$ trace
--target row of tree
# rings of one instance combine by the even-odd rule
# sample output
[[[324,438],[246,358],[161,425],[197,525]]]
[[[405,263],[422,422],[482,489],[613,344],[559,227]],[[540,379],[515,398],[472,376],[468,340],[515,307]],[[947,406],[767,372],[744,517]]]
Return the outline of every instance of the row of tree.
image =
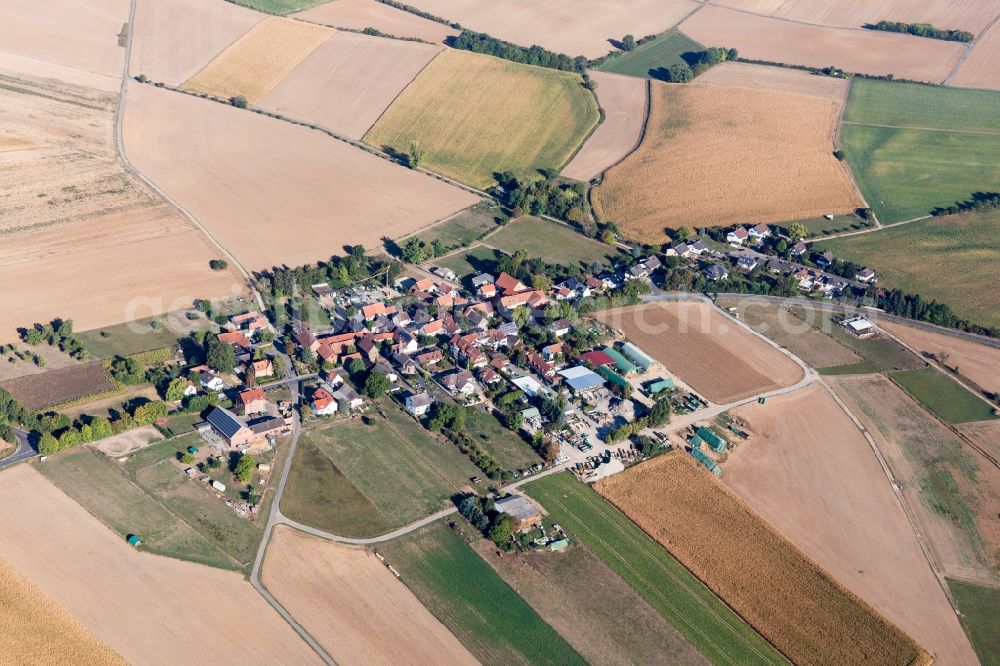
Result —
[[[910,23],[880,20],[879,22],[868,27],[874,30],[901,33],[928,38],[949,41],[970,42],[974,39],[975,35],[969,31],[942,29],[928,23]]]
[[[991,209],[1000,207],[1000,192],[975,192],[970,199],[961,202],[957,202],[953,205],[945,207],[934,208],[931,212],[932,215],[937,216],[949,215],[978,210],[985,209]]]
[[[448,38],[447,43],[454,48],[485,54],[520,63],[565,71],[584,72],[588,64],[587,58],[580,56],[573,58],[565,54],[552,52],[537,45],[524,47],[495,38],[487,34],[464,30],[457,36]]]
[[[494,501],[488,497],[481,497],[477,495],[468,495],[458,503],[459,513],[472,525],[501,549],[508,551],[512,549],[513,521],[510,515],[502,513],[496,510]]]

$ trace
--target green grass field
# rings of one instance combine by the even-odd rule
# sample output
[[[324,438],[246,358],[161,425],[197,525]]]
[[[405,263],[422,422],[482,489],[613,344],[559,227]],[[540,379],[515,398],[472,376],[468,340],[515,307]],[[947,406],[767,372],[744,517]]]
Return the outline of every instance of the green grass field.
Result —
[[[920,128],[937,128],[970,131],[989,131],[1000,132],[1000,93],[982,90],[960,89],[854,78],[852,83],[844,121],[872,125],[876,124]]]
[[[180,337],[187,335],[190,331],[205,330],[210,324],[201,314],[196,321],[188,321],[181,315],[173,319],[179,322],[183,321],[185,327],[178,332],[172,331],[168,328],[153,329],[150,324],[153,320],[162,321],[164,317],[134,321],[101,329],[97,329],[74,334],[94,358],[101,359],[112,358],[117,355],[125,356],[175,345]],[[108,335],[103,337],[102,332]]]
[[[446,506],[453,494],[481,473],[470,460],[449,443],[440,442],[392,403],[387,401],[381,405],[388,419],[372,414],[373,425],[366,425],[360,420],[323,421],[303,432],[283,501],[283,511],[301,522],[339,534],[355,536],[380,534],[423,517]]]
[[[492,413],[485,413],[480,409],[474,408],[469,410],[466,420],[466,430],[473,439],[481,444],[497,458],[503,468],[509,470],[525,468],[542,461],[537,453],[515,433],[503,426]]]
[[[526,485],[525,490],[543,505],[552,518],[588,547],[610,567],[619,574],[711,661],[717,664],[787,664],[779,653],[666,551],[593,490],[567,472],[542,478]]]
[[[584,664],[582,658],[458,536],[443,523],[439,522],[378,547],[388,563],[400,571],[402,580],[425,606],[450,629],[461,642],[484,664]]]
[[[891,373],[891,378],[926,408],[946,422],[951,424],[993,419],[997,418],[989,404],[985,402],[943,373],[933,368]]]
[[[883,273],[880,284],[888,288],[898,288],[946,303],[960,316],[983,325],[1000,326],[1000,296],[994,286],[997,265],[1000,260],[1000,210],[929,219],[867,234],[819,242],[817,248],[831,251],[840,258],[871,266]]]
[[[817,372],[822,375],[843,375],[866,374],[870,374],[878,372],[878,368],[868,361],[860,361],[860,362],[836,366],[832,366],[817,368]]]
[[[608,265],[610,261],[619,252],[616,248],[587,237],[566,226],[535,217],[522,217],[509,223],[488,239],[488,244],[512,255],[517,249],[525,250],[529,257],[540,257],[548,263],[556,263],[569,266],[574,265],[588,266],[593,263]]]
[[[225,541],[231,535],[227,528],[218,525],[221,540],[208,535],[217,527],[212,516],[196,511],[207,506],[207,502],[200,501],[186,508],[203,516],[202,525],[193,525],[165,504],[132,482],[119,464],[86,447],[79,448],[52,458],[38,468],[47,478],[124,539],[129,534],[139,534],[143,540],[143,549],[153,553],[227,569],[242,569],[242,562],[227,554]],[[202,488],[194,488],[203,492],[205,500],[216,503],[232,515],[232,511]],[[176,450],[177,445],[173,443],[166,446],[171,451]],[[149,452],[142,459],[154,459]],[[197,481],[184,479],[193,485]]]
[[[496,250],[486,247],[481,246],[452,255],[444,259],[435,261],[436,265],[452,269],[460,278],[478,272],[494,273],[497,259],[502,255]]]
[[[975,649],[982,666],[1000,666],[1000,593],[1000,589],[983,587],[964,582],[949,579],[947,582],[961,614],[960,621]]]
[[[304,10],[322,3],[327,0],[230,0],[237,4],[242,5],[252,9],[268,13],[277,14],[288,14]]]
[[[640,46],[630,52],[614,58],[610,58],[597,68],[597,70],[634,76],[665,80],[665,72],[671,65],[685,63],[683,54],[704,50],[703,46],[675,30],[671,30],[660,35],[655,39]]]
[[[807,228],[808,232],[807,238],[814,238],[832,233],[864,229],[861,219],[852,214],[850,215],[835,215],[832,221],[822,217],[790,221],[778,224],[788,230],[793,223],[801,223]]]
[[[482,189],[494,182],[494,172],[510,171],[520,177],[533,175],[538,168],[558,170],[568,161],[597,124],[599,113],[594,95],[582,87],[582,80],[577,74],[525,65],[464,51],[446,50],[436,57],[399,96],[363,139],[370,145],[408,154],[415,143],[424,154],[423,166]]]
[[[843,316],[817,309],[806,309],[797,307],[792,309],[800,318],[844,344],[879,371],[899,371],[925,368],[927,363],[890,338],[884,337],[861,339],[849,333],[834,320]],[[858,364],[857,370],[866,370],[869,366]]]
[[[499,228],[495,219],[500,216],[500,211],[487,204],[478,204],[461,212],[447,221],[419,234],[419,238],[429,244],[439,239],[447,250],[466,246],[478,240],[488,233]]]

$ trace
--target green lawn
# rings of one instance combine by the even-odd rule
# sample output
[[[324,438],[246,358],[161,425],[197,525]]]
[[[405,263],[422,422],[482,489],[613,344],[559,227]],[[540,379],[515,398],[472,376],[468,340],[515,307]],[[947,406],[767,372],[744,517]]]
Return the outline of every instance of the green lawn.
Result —
[[[842,145],[848,163],[856,176],[864,196],[883,224],[889,224],[929,214],[933,209],[969,199],[975,191],[994,192],[1000,190],[1000,161],[996,157],[1000,152],[1000,134],[993,135],[891,128],[845,124],[841,130]]]
[[[817,372],[822,375],[843,375],[866,374],[870,374],[878,372],[878,368],[868,361],[861,361],[859,362],[836,366],[817,368]]]
[[[419,238],[429,244],[439,239],[447,250],[466,246],[478,240],[488,233],[498,228],[497,220],[500,216],[500,211],[487,204],[478,204],[461,212],[452,218],[426,231],[419,234]]]
[[[808,238],[812,238],[832,233],[864,229],[863,221],[856,216],[852,214],[850,215],[835,215],[831,221],[822,216],[808,219],[788,221],[788,222],[778,224],[788,230],[792,224],[799,223],[804,224],[808,232]]]
[[[891,373],[891,378],[933,413],[948,423],[961,423],[993,419],[997,418],[989,404],[982,400],[942,372],[933,367],[920,370]]]
[[[121,465],[86,447],[79,448],[51,458],[37,469],[102,522],[124,538],[133,533],[140,535],[143,540],[142,548],[153,553],[222,568],[241,569],[241,564],[219,547],[219,542],[185,521],[165,505],[130,481]],[[156,445],[162,451],[178,449],[176,443]],[[206,492],[206,496],[231,513],[229,509]]]
[[[853,78],[844,120],[852,123],[891,125],[903,127],[932,128],[973,131],[989,131],[1000,132],[1000,93],[982,90],[961,89]]]
[[[704,47],[676,30],[670,30],[660,35],[655,39],[640,46],[631,52],[608,59],[595,69],[602,71],[656,79],[665,80],[665,72],[671,65],[685,63],[684,53],[702,51]]]
[[[466,419],[466,430],[471,437],[480,443],[497,458],[503,468],[508,470],[523,469],[541,461],[540,456],[525,442],[515,433],[504,427],[492,413],[485,413],[479,408],[471,408]]]
[[[834,313],[811,308],[808,313],[802,308],[794,308],[793,311],[805,321],[844,344],[880,371],[898,371],[925,368],[927,363],[890,338],[884,337],[861,339],[848,332],[836,322]],[[857,369],[864,370],[869,366],[858,364]],[[843,315],[836,315],[838,319]]]
[[[495,273],[496,259],[501,255],[495,249],[480,246],[456,254],[444,259],[434,262],[439,266],[445,267],[454,271],[460,278],[477,272]]]
[[[172,327],[178,330],[171,330],[166,325],[156,330],[150,326],[153,321],[163,322],[165,317],[150,318],[98,329],[76,333],[75,336],[81,341],[92,356],[98,359],[112,358],[117,355],[125,356],[175,345],[180,337],[185,337],[190,331],[203,330],[211,325],[200,312],[199,319],[192,321],[186,320],[183,314],[171,316],[171,320],[181,325]]]
[[[540,257],[548,263],[588,266],[593,263],[606,264],[619,252],[616,248],[587,237],[564,225],[533,217],[522,217],[509,223],[488,239],[487,243],[512,256],[517,249],[525,250],[529,257]]]
[[[372,412],[373,425],[365,425],[360,419],[323,421],[303,432],[283,501],[283,511],[300,521],[322,529],[351,536],[379,534],[419,519],[448,505],[451,496],[481,472],[450,443],[439,441],[388,400],[380,405],[388,419]]]
[[[1000,666],[1000,593],[1000,589],[983,587],[964,582],[948,579],[948,584],[960,613],[960,620],[983,666]]]
[[[585,664],[583,660],[562,637],[558,634],[459,537],[443,523],[438,522],[378,548],[388,563],[400,571],[402,580],[425,606],[450,629],[461,642],[484,664]]]
[[[1000,326],[1000,295],[995,288],[996,268],[1000,260],[1000,210],[934,218],[857,236],[818,242],[817,248],[831,251],[840,258],[871,266],[883,274],[879,284],[888,288],[898,288],[946,303],[961,317],[982,325]]]
[[[768,643],[666,551],[593,490],[568,473],[559,473],[527,484],[524,489],[543,505],[552,518],[588,547],[612,569],[619,574],[711,661],[718,664],[786,664],[785,659]]]

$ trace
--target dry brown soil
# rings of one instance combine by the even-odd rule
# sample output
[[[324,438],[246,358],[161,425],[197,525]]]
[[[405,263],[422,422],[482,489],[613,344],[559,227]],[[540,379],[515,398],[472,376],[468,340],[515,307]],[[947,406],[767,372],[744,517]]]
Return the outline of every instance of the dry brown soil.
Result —
[[[26,375],[0,383],[12,396],[28,409],[34,410],[74,400],[87,395],[104,392],[113,389],[114,385],[108,378],[106,371],[100,362],[95,361],[36,374]]]

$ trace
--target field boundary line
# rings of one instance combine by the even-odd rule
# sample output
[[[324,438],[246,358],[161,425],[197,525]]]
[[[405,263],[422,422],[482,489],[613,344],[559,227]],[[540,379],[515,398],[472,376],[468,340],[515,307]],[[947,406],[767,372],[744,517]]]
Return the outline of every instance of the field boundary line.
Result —
[[[833,133],[832,142],[835,150],[842,152],[842,129],[845,122],[845,118],[849,101],[854,85],[855,78],[851,77],[848,81],[846,92],[840,102],[839,112],[835,124]],[[846,159],[838,159],[840,166],[846,173],[855,190],[864,206],[872,211],[872,215],[875,219],[876,227],[880,224],[876,214],[869,204],[864,194],[861,189],[860,184],[849,164]]]
[[[884,124],[870,123],[865,123],[850,121],[843,121],[844,125],[872,127],[890,129],[910,130],[915,131],[966,134],[985,135],[1000,136],[1000,131],[978,130],[970,130],[937,128],[914,126]]]
[[[406,91],[423,73],[447,48],[443,46],[436,54],[425,63],[407,83],[403,86],[369,126],[365,130],[361,135],[361,141],[374,128],[396,102]]]

